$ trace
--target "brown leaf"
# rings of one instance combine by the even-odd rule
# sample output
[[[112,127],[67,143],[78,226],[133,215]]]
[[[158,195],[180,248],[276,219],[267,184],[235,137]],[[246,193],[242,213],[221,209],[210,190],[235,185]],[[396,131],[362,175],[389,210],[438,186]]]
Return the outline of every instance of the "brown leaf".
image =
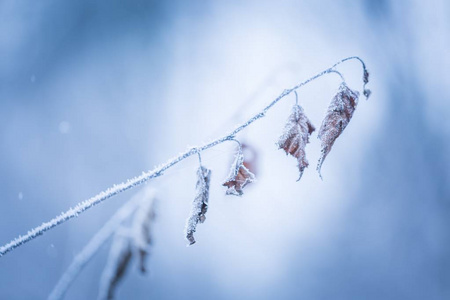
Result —
[[[256,180],[254,174],[249,171],[243,164],[244,159],[241,147],[239,150],[232,165],[228,179],[222,185],[228,187],[226,194],[231,195],[241,196],[243,193],[243,188],[248,184]]]
[[[190,216],[187,220],[185,230],[186,237],[189,242],[189,246],[195,243],[194,233],[196,229],[198,223],[203,223],[206,219],[205,215],[208,209],[209,191],[211,171],[203,166],[200,166],[197,171],[196,197],[193,202]]]
[[[358,103],[359,93],[348,88],[346,84],[342,83],[337,94],[333,98],[328,108],[327,113],[323,121],[317,137],[321,140],[321,155],[316,169],[321,177],[321,167],[324,161],[336,140],[344,130],[352,117]]]
[[[309,137],[315,130],[315,128],[310,121],[305,115],[302,107],[298,105],[295,105],[292,110],[292,112],[285,126],[283,135],[280,138],[277,144],[279,149],[283,149],[286,153],[291,155],[298,159],[298,166],[300,173],[299,177],[297,181],[299,181],[303,174],[304,170],[309,164],[306,158],[305,148],[307,143],[309,143]]]

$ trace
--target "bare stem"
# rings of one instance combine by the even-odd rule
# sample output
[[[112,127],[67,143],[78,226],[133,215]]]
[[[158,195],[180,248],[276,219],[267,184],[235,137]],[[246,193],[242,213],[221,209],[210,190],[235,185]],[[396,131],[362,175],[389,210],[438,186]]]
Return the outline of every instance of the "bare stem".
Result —
[[[139,176],[129,179],[125,182],[113,186],[91,198],[79,203],[79,204],[49,221],[44,223],[29,231],[24,235],[18,237],[0,248],[0,256],[2,256],[25,243],[26,243],[64,222],[76,217],[81,213],[94,206],[114,196],[146,182],[151,179],[161,176],[163,172],[185,159],[193,155],[211,148],[232,139],[241,131],[251,124],[265,116],[268,111],[277,103],[282,99],[301,87],[327,74],[335,72],[334,68],[338,65],[348,60],[355,59],[359,60],[362,64],[365,78],[368,73],[364,63],[359,57],[354,56],[343,59],[327,69],[298,84],[290,89],[285,90],[275,99],[262,110],[244,123],[238,126],[233,130],[227,134],[219,138],[201,146],[191,148],[150,171],[144,172]]]

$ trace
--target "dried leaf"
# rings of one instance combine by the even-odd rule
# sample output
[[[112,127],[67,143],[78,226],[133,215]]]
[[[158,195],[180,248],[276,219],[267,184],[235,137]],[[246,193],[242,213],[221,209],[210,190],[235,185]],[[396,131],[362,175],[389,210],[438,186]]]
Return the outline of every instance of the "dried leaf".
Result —
[[[189,242],[189,246],[195,243],[194,232],[196,232],[196,228],[198,223],[203,223],[206,219],[205,215],[208,209],[209,191],[211,172],[212,171],[202,166],[200,166],[197,171],[196,197],[193,202],[191,211],[190,216],[187,220],[185,230],[186,238]]]
[[[243,193],[242,189],[249,183],[255,181],[255,176],[243,165],[244,159],[241,147],[236,156],[231,168],[230,173],[227,180],[222,185],[228,187],[226,194],[231,195],[241,196]]]
[[[303,174],[304,170],[309,164],[306,158],[305,148],[307,143],[309,143],[309,137],[315,130],[315,128],[305,114],[302,107],[298,105],[295,105],[292,110],[292,112],[285,126],[283,135],[280,138],[277,144],[279,149],[283,149],[286,153],[291,155],[298,159],[298,166],[300,174],[297,181],[299,181]]]
[[[318,137],[321,141],[321,155],[316,169],[321,177],[321,167],[324,161],[336,140],[347,126],[356,108],[358,101],[359,93],[348,88],[346,84],[342,83],[337,94],[333,98],[328,108],[327,113],[319,131]]]
[[[152,241],[151,230],[151,226],[155,218],[154,205],[155,201],[155,191],[150,189],[145,191],[144,199],[141,203],[139,208],[135,215],[133,223],[133,245],[137,254],[139,258],[139,267],[141,272],[144,273],[146,272],[145,264],[147,256],[149,255],[149,247]]]
[[[122,229],[118,231],[115,236],[112,244],[107,263],[102,275],[98,299],[114,299],[114,295],[115,291],[117,285],[123,277],[128,267],[132,257],[132,249],[131,240],[127,231]]]

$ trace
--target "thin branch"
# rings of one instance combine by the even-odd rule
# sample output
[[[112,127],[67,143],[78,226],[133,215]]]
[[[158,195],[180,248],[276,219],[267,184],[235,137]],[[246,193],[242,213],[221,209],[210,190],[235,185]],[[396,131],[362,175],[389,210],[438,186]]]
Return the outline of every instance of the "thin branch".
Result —
[[[343,83],[344,81],[345,83],[345,80],[342,74],[338,71],[333,69],[332,71],[331,69],[329,73],[333,73],[331,72],[338,74],[340,77]]]
[[[113,186],[93,197],[80,203],[74,208],[72,208],[49,221],[27,232],[27,234],[18,237],[0,248],[0,256],[2,256],[23,244],[28,242],[60,224],[73,218],[90,208],[116,195],[148,181],[149,180],[163,175],[163,172],[185,159],[193,155],[211,148],[234,138],[236,134],[243,130],[251,124],[265,116],[268,111],[277,103],[282,99],[294,91],[314,80],[326,74],[334,72],[334,68],[338,65],[348,60],[355,59],[359,60],[362,64],[365,75],[367,72],[364,62],[357,56],[346,58],[338,62],[331,67],[319,73],[289,89],[284,90],[280,95],[269,104],[261,111],[244,123],[238,126],[233,130],[224,136],[198,147],[194,147],[182,153],[150,171],[144,172],[139,176],[129,179],[125,182]]]
[[[106,223],[94,236],[82,250],[74,259],[68,268],[62,276],[52,291],[47,300],[52,300],[61,299],[77,276],[85,266],[98,251],[103,244],[113,235],[126,219],[128,219],[136,210],[140,206],[141,202],[146,200],[149,198],[139,193],[123,205]]]
[[[351,56],[353,57],[349,57],[345,58],[338,62],[333,65],[330,69],[333,69],[340,64],[349,60],[355,59],[359,61],[361,63],[363,70],[363,93],[367,100],[371,93],[372,92],[368,89],[366,89],[366,86],[368,82],[369,78],[369,73],[363,60],[360,58],[356,56]]]

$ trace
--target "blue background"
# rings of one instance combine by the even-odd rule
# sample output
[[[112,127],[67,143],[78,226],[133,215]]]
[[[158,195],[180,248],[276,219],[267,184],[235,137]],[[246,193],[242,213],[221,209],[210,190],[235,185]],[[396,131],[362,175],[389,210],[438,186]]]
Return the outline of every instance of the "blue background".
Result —
[[[0,241],[1,245],[106,188],[150,169],[189,147],[222,135],[250,117],[282,92],[345,57],[357,55],[364,59],[371,73],[370,89],[373,93],[369,101],[361,100],[352,120],[323,165],[323,182],[314,170],[321,148],[315,132],[306,151],[311,165],[298,183],[296,161],[275,147],[295,99],[287,96],[263,118],[237,137],[257,150],[258,182],[248,186],[242,199],[225,195],[221,182],[226,178],[236,145],[232,143],[221,145],[203,154],[204,165],[213,170],[210,204],[206,222],[198,227],[196,244],[188,249],[182,232],[195,192],[197,158],[186,160],[147,185],[158,189],[158,216],[153,229],[154,243],[148,266],[150,272],[143,277],[134,266],[117,289],[117,299],[450,299],[450,212],[449,135],[450,4],[446,1],[207,1],[54,1],[2,0],[0,4]],[[71,261],[101,226],[137,190],[132,190],[111,199],[0,258],[0,299],[45,299]],[[339,84],[339,78],[331,73],[299,90],[299,101],[317,129]],[[69,289],[66,299],[95,299],[110,243],[102,248]],[[351,87],[361,91],[361,67],[355,60],[339,67]]]

